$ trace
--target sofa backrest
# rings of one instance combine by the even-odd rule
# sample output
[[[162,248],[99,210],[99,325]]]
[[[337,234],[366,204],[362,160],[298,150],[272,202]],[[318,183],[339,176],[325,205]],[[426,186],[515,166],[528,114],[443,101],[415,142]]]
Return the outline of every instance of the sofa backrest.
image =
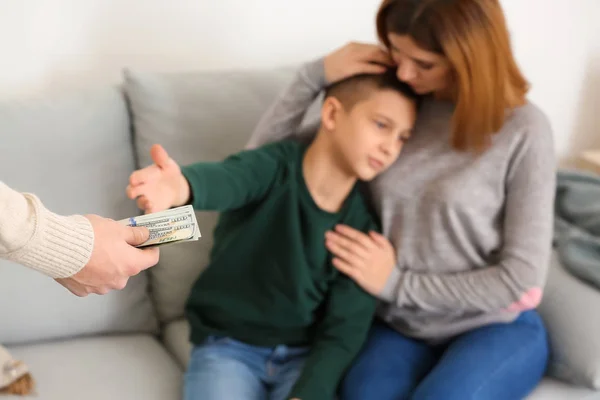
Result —
[[[154,74],[135,71],[126,71],[124,88],[131,107],[136,155],[142,167],[152,163],[148,150],[155,143],[163,145],[172,158],[182,165],[203,161],[217,161],[243,149],[259,119],[263,113],[295,75],[295,68],[277,68],[279,69],[168,74]],[[194,281],[207,265],[212,244],[212,232],[218,216],[213,212],[196,212],[203,238],[197,242],[161,248],[161,259],[158,265],[150,270],[153,296],[161,322],[168,322],[183,316],[185,302]],[[305,119],[304,124],[314,120],[314,111],[310,111]]]
[[[8,101],[0,104],[0,179],[16,190],[35,193],[49,209],[60,214],[91,213],[118,220],[139,213],[134,203],[127,199],[124,191],[129,175],[134,169],[134,157],[131,143],[130,122],[124,97],[120,89],[109,87],[60,97],[24,102]],[[156,332],[157,322],[147,290],[148,281],[147,274],[143,273],[132,279],[125,290],[102,296],[75,297],[51,279],[29,269],[4,261],[0,261],[0,343],[12,344],[90,334],[124,332]]]

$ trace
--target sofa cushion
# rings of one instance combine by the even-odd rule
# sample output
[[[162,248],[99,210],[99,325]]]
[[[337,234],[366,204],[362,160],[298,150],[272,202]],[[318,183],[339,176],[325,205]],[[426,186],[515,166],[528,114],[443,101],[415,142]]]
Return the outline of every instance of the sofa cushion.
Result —
[[[220,160],[232,153],[242,150],[260,117],[293,75],[293,69],[264,70],[169,74],[156,74],[125,70],[125,91],[130,102],[133,121],[135,150],[141,167],[151,164],[149,149],[155,143],[162,144],[172,157],[182,165],[202,161],[213,161]],[[203,236],[198,242],[168,247],[162,251],[159,265],[151,270],[152,288],[161,321],[169,321],[182,317],[186,299],[193,282],[208,262],[212,241],[212,231],[218,218],[215,212],[197,212],[197,218]]]
[[[25,362],[30,368],[32,375],[36,381],[36,396],[20,397],[6,397],[10,399],[66,400],[107,400],[111,399],[180,400],[182,395],[182,370],[156,339],[148,335],[132,335],[79,339],[52,343],[13,347],[9,349],[14,357]]]
[[[191,355],[192,345],[190,341],[190,327],[188,321],[182,318],[171,322],[164,327],[163,334],[163,340],[164,344],[169,351],[175,358],[183,369],[186,369]]]
[[[524,399],[527,400],[600,400],[600,393],[592,391],[592,390],[580,387],[576,387],[549,377],[545,377],[541,382],[529,396]]]
[[[136,205],[127,199],[125,192],[128,176],[134,168],[134,161],[127,109],[123,93],[115,88],[106,88],[40,100],[0,102],[0,126],[2,138],[0,142],[0,180],[17,190],[36,193],[48,208],[60,214],[92,213],[116,219],[124,218],[137,213]],[[82,299],[72,295],[51,279],[20,266],[0,260],[0,305],[0,343],[9,344],[87,334],[118,332],[152,332],[157,329],[157,323],[147,289],[147,275],[143,273],[132,279],[124,291]]]
[[[579,280],[567,272],[561,264],[557,254],[553,252],[544,298],[539,308],[540,313],[547,327],[549,334],[551,350],[551,356],[549,371],[551,375],[574,384],[596,389],[600,389],[600,323],[600,315],[597,311],[600,307],[600,291]]]

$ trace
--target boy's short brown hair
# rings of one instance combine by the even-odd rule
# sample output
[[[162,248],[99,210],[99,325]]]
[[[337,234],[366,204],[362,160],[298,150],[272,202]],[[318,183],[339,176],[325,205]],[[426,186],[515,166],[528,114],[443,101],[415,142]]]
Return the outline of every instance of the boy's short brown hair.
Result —
[[[349,111],[358,103],[364,100],[371,94],[373,90],[391,90],[397,92],[403,96],[414,102],[417,108],[420,104],[421,97],[407,84],[401,81],[397,78],[396,69],[389,68],[384,73],[376,74],[363,74],[355,75],[329,85],[325,90],[325,98],[330,97],[334,97]]]

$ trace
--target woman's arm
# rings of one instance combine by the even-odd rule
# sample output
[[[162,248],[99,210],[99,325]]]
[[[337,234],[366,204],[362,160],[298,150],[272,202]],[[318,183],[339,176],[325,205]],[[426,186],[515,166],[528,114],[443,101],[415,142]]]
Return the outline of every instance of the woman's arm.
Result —
[[[305,139],[311,139],[317,131],[318,121],[312,122],[303,132],[299,132],[299,128],[306,113],[321,91],[328,83],[335,82],[356,74],[365,73],[381,73],[385,71],[384,63],[390,65],[392,61],[387,53],[379,47],[374,45],[358,43],[350,43],[333,52],[327,56],[308,63],[301,67],[292,83],[282,92],[276,100],[260,119],[246,147],[250,149],[258,147],[264,144],[288,138],[293,136]]]
[[[292,81],[263,115],[259,121],[246,147],[252,149],[266,144],[298,135],[300,125],[307,111],[319,94],[322,88],[326,85],[323,59],[318,59],[302,66]],[[316,127],[311,125],[310,129],[306,129],[306,134],[312,137],[317,131]]]
[[[461,310],[465,312],[481,311],[488,312],[501,310],[520,311],[536,308],[541,300],[551,250],[553,211],[556,175],[556,164],[552,139],[546,120],[534,123],[516,153],[507,175],[505,208],[503,223],[503,243],[498,264],[457,273],[420,273],[396,268],[394,250],[389,242],[384,237],[366,236],[342,227],[330,241],[329,248],[338,258],[336,266],[343,272],[349,275],[368,291],[384,300],[395,304],[399,307],[416,307],[434,312],[443,312]],[[368,254],[355,249],[368,248]]]

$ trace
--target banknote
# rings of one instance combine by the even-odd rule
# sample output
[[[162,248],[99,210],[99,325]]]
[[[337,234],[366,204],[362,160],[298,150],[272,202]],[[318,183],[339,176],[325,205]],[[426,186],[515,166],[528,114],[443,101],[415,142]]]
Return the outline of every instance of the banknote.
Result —
[[[132,217],[119,221],[126,226],[144,226],[150,231],[150,235],[149,239],[137,247],[160,246],[182,242],[194,241],[199,239],[201,235],[194,211],[192,206],[188,205],[159,212]]]

